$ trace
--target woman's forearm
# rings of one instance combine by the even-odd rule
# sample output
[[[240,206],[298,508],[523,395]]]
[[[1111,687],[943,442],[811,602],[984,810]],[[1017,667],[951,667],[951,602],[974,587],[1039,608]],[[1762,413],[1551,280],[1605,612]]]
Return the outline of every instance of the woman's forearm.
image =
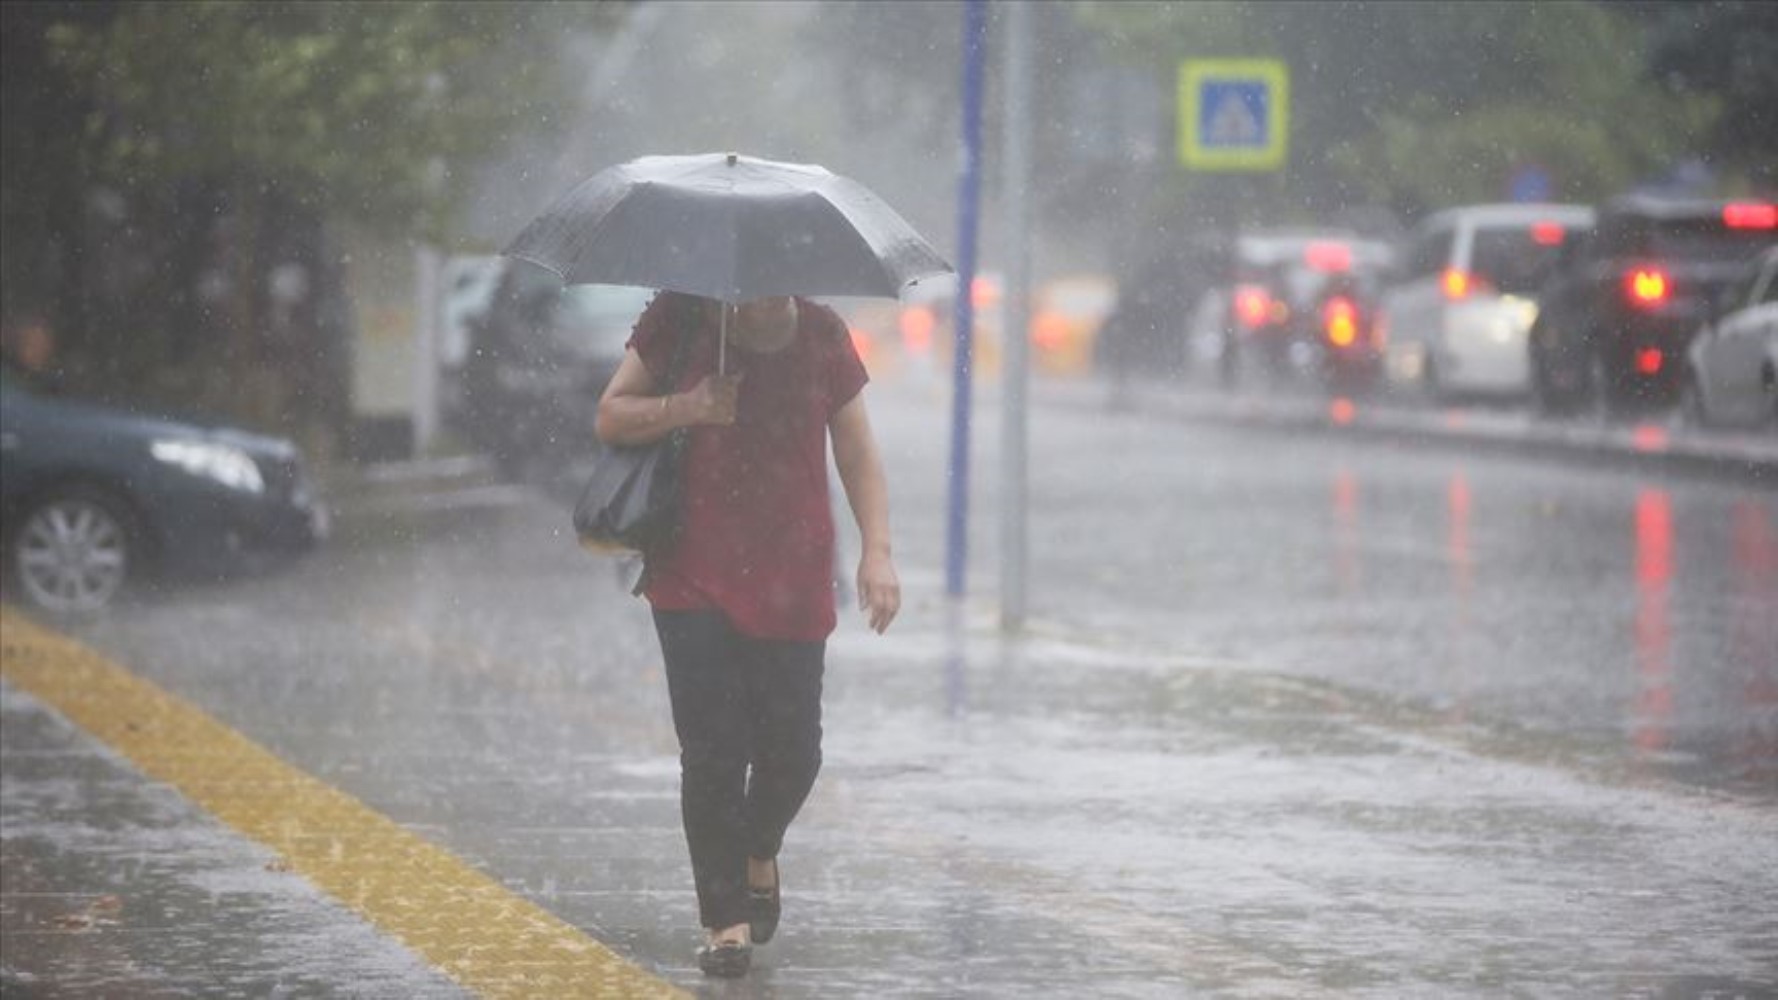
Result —
[[[696,422],[682,394],[657,395],[617,395],[602,399],[597,410],[595,430],[600,440],[609,445],[632,446],[647,444],[658,440],[673,430]]]
[[[861,459],[853,463],[838,463],[843,486],[860,532],[862,548],[867,552],[889,555],[891,548],[886,481],[881,464],[873,455],[869,460]]]

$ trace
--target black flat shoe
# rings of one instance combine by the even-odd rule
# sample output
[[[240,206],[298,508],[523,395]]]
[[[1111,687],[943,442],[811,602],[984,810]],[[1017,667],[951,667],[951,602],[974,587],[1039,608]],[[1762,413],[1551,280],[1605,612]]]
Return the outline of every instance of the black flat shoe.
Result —
[[[769,942],[775,934],[781,915],[781,877],[776,859],[773,859],[774,883],[770,889],[758,889],[750,886],[748,892],[750,907],[749,922],[752,942],[762,944]]]
[[[737,978],[745,975],[750,970],[751,956],[751,945],[739,942],[725,942],[704,946],[697,951],[698,966],[705,975],[723,978]]]

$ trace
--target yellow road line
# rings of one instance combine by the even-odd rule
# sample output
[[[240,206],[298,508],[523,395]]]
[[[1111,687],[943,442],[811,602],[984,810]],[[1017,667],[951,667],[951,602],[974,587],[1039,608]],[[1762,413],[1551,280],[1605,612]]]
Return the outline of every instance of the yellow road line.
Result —
[[[518,896],[452,854],[420,838],[350,796],[289,765],[228,726],[75,641],[36,624],[10,609],[0,609],[0,676],[50,706],[131,761],[149,777],[167,783],[227,825],[278,853],[288,866],[474,992],[489,997],[681,998],[685,994],[626,960],[572,926]]]

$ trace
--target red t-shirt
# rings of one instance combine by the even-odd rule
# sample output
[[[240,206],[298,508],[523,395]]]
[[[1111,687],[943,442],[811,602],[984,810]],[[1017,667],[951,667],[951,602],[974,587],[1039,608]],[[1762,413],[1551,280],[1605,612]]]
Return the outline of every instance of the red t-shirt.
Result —
[[[798,332],[789,346],[771,353],[753,353],[728,341],[727,371],[743,374],[733,426],[693,426],[685,456],[683,528],[676,547],[652,558],[646,596],[658,610],[720,609],[740,633],[759,638],[810,641],[825,639],[836,626],[833,586],[834,538],[827,473],[828,420],[859,393],[869,379],[843,321],[830,308],[798,298]],[[628,343],[657,380],[667,372],[686,317],[697,319],[674,391],[687,391],[718,368],[718,313],[709,303],[664,291],[644,310]]]

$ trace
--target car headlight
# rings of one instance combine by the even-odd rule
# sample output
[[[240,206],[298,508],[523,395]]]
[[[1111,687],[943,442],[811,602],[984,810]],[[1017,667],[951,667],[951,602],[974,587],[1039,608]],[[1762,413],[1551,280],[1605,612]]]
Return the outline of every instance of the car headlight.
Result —
[[[191,475],[212,480],[229,488],[254,493],[264,492],[265,484],[260,469],[251,456],[239,448],[213,442],[171,439],[163,439],[152,442],[151,453],[155,459],[177,467]]]

